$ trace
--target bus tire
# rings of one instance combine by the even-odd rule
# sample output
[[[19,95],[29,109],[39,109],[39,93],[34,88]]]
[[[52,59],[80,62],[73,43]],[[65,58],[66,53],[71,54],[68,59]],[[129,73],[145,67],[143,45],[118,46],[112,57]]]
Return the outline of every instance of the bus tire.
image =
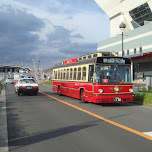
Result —
[[[80,98],[82,102],[86,102],[85,99],[85,92],[83,88],[80,93]]]
[[[19,90],[17,93],[18,97],[20,94]]]
[[[58,86],[58,94],[61,95],[61,88],[62,87]]]

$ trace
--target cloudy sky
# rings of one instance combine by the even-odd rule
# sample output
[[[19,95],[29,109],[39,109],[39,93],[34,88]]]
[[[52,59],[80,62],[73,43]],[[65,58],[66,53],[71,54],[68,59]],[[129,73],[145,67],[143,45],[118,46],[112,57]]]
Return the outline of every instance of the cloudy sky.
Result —
[[[91,53],[97,51],[97,43],[105,39],[109,38],[109,20],[107,16],[97,4],[92,0],[0,0],[0,64],[7,64],[24,65],[33,66],[32,59],[35,59],[36,63],[39,59],[41,67],[49,67],[56,63],[66,59],[75,57]]]

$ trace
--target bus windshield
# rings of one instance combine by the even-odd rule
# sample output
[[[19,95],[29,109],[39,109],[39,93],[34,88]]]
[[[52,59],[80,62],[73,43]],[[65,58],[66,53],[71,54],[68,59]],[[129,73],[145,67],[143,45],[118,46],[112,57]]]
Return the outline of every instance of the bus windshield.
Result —
[[[131,83],[131,67],[128,65],[96,65],[95,79],[95,83]]]

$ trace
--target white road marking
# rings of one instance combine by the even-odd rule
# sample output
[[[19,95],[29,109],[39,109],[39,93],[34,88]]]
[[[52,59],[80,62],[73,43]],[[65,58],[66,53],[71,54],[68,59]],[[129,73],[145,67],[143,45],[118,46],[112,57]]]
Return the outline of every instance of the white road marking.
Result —
[[[143,133],[148,135],[151,136],[152,136],[152,132],[143,132]]]

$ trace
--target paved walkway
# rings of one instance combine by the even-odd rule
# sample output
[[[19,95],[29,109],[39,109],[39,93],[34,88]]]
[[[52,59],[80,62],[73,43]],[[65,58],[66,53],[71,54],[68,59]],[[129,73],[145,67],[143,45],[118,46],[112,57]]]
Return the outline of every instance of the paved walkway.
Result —
[[[7,125],[7,121],[6,106],[6,98],[5,93],[5,89],[4,87],[0,95],[0,152],[8,152],[8,140]]]

